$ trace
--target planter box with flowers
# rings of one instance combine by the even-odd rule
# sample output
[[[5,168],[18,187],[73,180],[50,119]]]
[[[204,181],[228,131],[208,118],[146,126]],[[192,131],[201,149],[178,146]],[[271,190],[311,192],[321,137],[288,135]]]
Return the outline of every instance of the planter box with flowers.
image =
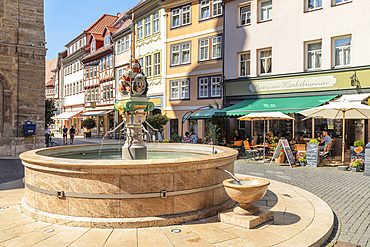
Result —
[[[280,164],[284,163],[285,159],[285,151],[282,149],[277,160],[276,161],[277,164]]]
[[[300,165],[303,166],[306,164],[306,152],[298,152],[297,154],[297,158]]]
[[[358,157],[354,157],[356,158],[351,159],[350,165],[350,169],[354,172],[359,172],[360,170],[360,169],[365,162],[362,158]]]

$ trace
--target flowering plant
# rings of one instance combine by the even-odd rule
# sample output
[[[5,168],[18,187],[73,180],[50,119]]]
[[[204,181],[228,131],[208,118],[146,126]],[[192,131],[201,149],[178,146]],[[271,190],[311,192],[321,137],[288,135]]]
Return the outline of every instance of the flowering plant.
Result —
[[[285,153],[284,149],[281,149],[280,155],[285,155]]]
[[[365,163],[365,162],[362,158],[358,157],[354,157],[356,158],[351,159],[350,166],[354,167],[361,166],[363,166],[361,165]]]
[[[162,143],[169,143],[171,141],[169,139],[166,139],[162,140]]]
[[[305,160],[306,162],[306,153],[304,152],[298,152],[297,155],[298,161],[304,162]]]

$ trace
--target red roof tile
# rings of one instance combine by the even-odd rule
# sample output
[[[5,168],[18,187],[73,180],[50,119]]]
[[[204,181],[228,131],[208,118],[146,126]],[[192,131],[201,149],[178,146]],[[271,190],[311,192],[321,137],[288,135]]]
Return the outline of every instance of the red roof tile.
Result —
[[[54,79],[52,79],[46,83],[45,86],[45,87],[49,87],[54,86],[53,81],[54,83]]]
[[[127,20],[127,21],[123,23],[121,27],[114,32],[114,34],[119,32],[125,29],[130,25],[132,24],[132,20]]]
[[[102,47],[82,58],[82,62],[84,63],[90,61],[91,59],[95,59],[94,56],[98,55],[98,54],[102,54],[107,55],[104,53],[110,53],[108,52],[112,51],[112,45],[111,45],[107,47]],[[99,59],[99,56],[97,56],[96,60],[98,57]]]
[[[92,33],[101,34],[106,26],[112,26],[118,18],[119,17],[115,16],[105,14],[102,16],[89,27],[85,30],[83,31],[90,33]]]

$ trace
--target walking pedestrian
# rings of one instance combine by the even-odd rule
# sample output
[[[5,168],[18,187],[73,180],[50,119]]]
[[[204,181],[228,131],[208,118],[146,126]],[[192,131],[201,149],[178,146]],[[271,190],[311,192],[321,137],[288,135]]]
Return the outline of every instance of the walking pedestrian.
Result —
[[[74,143],[75,129],[73,125],[72,124],[70,131],[69,129],[70,137],[70,144],[73,145]]]
[[[66,145],[68,144],[67,140],[68,138],[67,133],[68,135],[68,129],[64,124],[63,130],[62,128],[63,138],[63,144]]]

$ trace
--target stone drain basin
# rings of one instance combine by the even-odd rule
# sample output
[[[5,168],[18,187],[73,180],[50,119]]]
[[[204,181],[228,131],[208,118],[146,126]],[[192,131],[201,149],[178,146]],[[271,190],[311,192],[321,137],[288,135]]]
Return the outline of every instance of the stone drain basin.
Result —
[[[215,167],[219,167],[234,172],[234,162],[238,153],[236,150],[224,147],[206,145],[178,144],[147,144],[148,151],[155,151],[189,152],[201,154],[195,157],[146,160],[97,160],[61,158],[56,156],[63,154],[98,152],[100,145],[92,145],[68,146],[35,150],[22,153],[20,157],[25,168],[25,196],[21,205],[23,212],[33,218],[55,224],[74,226],[104,228],[133,228],[172,225],[195,220],[215,215],[234,206],[235,202],[230,199],[226,193],[222,182],[230,176]],[[101,152],[109,152],[113,150],[119,150],[122,146],[115,144],[104,144]]]
[[[252,203],[259,200],[266,194],[270,182],[267,180],[259,178],[247,177],[242,178],[238,178],[242,185],[237,184],[237,182],[233,179],[227,179],[222,183],[225,187],[226,192],[230,197],[232,199],[240,204],[239,206],[234,208],[234,213],[240,215],[252,215],[257,213],[261,210]]]

